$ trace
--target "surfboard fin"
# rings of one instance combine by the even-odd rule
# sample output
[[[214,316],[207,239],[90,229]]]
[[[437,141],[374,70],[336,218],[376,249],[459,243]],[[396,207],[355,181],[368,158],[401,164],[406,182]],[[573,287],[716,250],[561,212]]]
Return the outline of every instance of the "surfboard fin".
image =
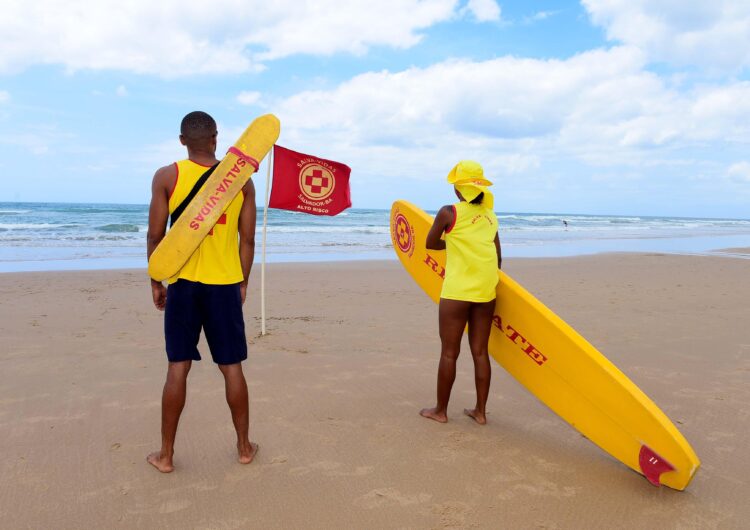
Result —
[[[674,467],[647,446],[643,445],[642,444],[639,455],[639,465],[642,473],[654,486],[661,486],[660,479],[661,474],[669,471],[673,471]]]

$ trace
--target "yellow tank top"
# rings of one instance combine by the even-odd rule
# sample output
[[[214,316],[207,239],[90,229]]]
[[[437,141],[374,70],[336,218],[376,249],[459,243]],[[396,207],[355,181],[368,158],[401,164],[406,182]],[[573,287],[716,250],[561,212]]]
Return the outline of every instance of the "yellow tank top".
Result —
[[[497,218],[493,211],[481,205],[476,205],[463,201],[454,205],[455,223],[445,232],[446,252],[446,269],[441,298],[474,302],[488,302],[495,299],[498,279],[497,254],[494,240],[498,227]]]
[[[239,253],[238,221],[244,198],[241,192],[228,206],[216,224],[179,272],[167,281],[171,284],[181,279],[208,284],[221,285],[238,283],[244,280]],[[177,179],[169,200],[170,215],[188,195],[199,178],[210,168],[187,159],[175,163],[177,170]]]

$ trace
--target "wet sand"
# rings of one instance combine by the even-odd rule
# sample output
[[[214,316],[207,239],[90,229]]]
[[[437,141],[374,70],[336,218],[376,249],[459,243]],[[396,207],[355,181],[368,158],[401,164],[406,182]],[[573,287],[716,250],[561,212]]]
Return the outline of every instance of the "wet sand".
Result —
[[[726,248],[718,251],[718,252],[730,254],[749,255],[750,255],[750,248]]]

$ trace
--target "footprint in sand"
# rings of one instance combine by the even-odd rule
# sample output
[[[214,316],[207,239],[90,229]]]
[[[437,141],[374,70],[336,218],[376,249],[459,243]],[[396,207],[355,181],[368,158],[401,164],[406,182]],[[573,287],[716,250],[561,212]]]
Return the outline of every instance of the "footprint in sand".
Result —
[[[718,431],[713,431],[706,436],[707,441],[715,442],[720,440],[729,438],[733,438],[735,435],[734,433]]]
[[[191,505],[191,502],[186,500],[171,500],[162,504],[159,509],[159,513],[164,514],[169,514],[186,509]]]
[[[522,498],[526,498],[531,496],[559,498],[567,498],[576,496],[580,488],[571,486],[560,486],[554,482],[543,480],[537,480],[535,484],[526,483],[522,484],[517,484],[499,493],[496,497],[501,500],[510,500],[517,497]]]
[[[424,492],[411,495],[402,493],[398,490],[394,488],[380,488],[371,491],[353,501],[355,505],[368,509],[373,509],[385,506],[407,506],[425,503],[431,501],[432,495]]]
[[[375,468],[371,466],[359,466],[350,471],[344,468],[342,463],[327,461],[322,461],[306,466],[295,467],[289,470],[289,475],[299,476],[306,475],[314,471],[330,477],[342,477],[340,476],[353,477],[364,476],[373,472]]]
[[[440,517],[440,526],[443,528],[465,528],[475,526],[466,519],[471,516],[474,512],[471,506],[466,503],[455,501],[450,501],[442,504],[436,504],[432,506],[432,512]]]

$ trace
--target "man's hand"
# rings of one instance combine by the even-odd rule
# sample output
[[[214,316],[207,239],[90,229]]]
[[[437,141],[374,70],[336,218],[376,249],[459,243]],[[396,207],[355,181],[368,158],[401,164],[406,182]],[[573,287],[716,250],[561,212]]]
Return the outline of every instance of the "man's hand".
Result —
[[[163,284],[152,279],[151,281],[152,293],[153,301],[156,308],[161,311],[165,309],[167,293],[167,289]],[[243,298],[244,301],[244,295]]]
[[[243,282],[240,285],[241,303],[244,305],[246,297],[247,287],[247,283]]]

